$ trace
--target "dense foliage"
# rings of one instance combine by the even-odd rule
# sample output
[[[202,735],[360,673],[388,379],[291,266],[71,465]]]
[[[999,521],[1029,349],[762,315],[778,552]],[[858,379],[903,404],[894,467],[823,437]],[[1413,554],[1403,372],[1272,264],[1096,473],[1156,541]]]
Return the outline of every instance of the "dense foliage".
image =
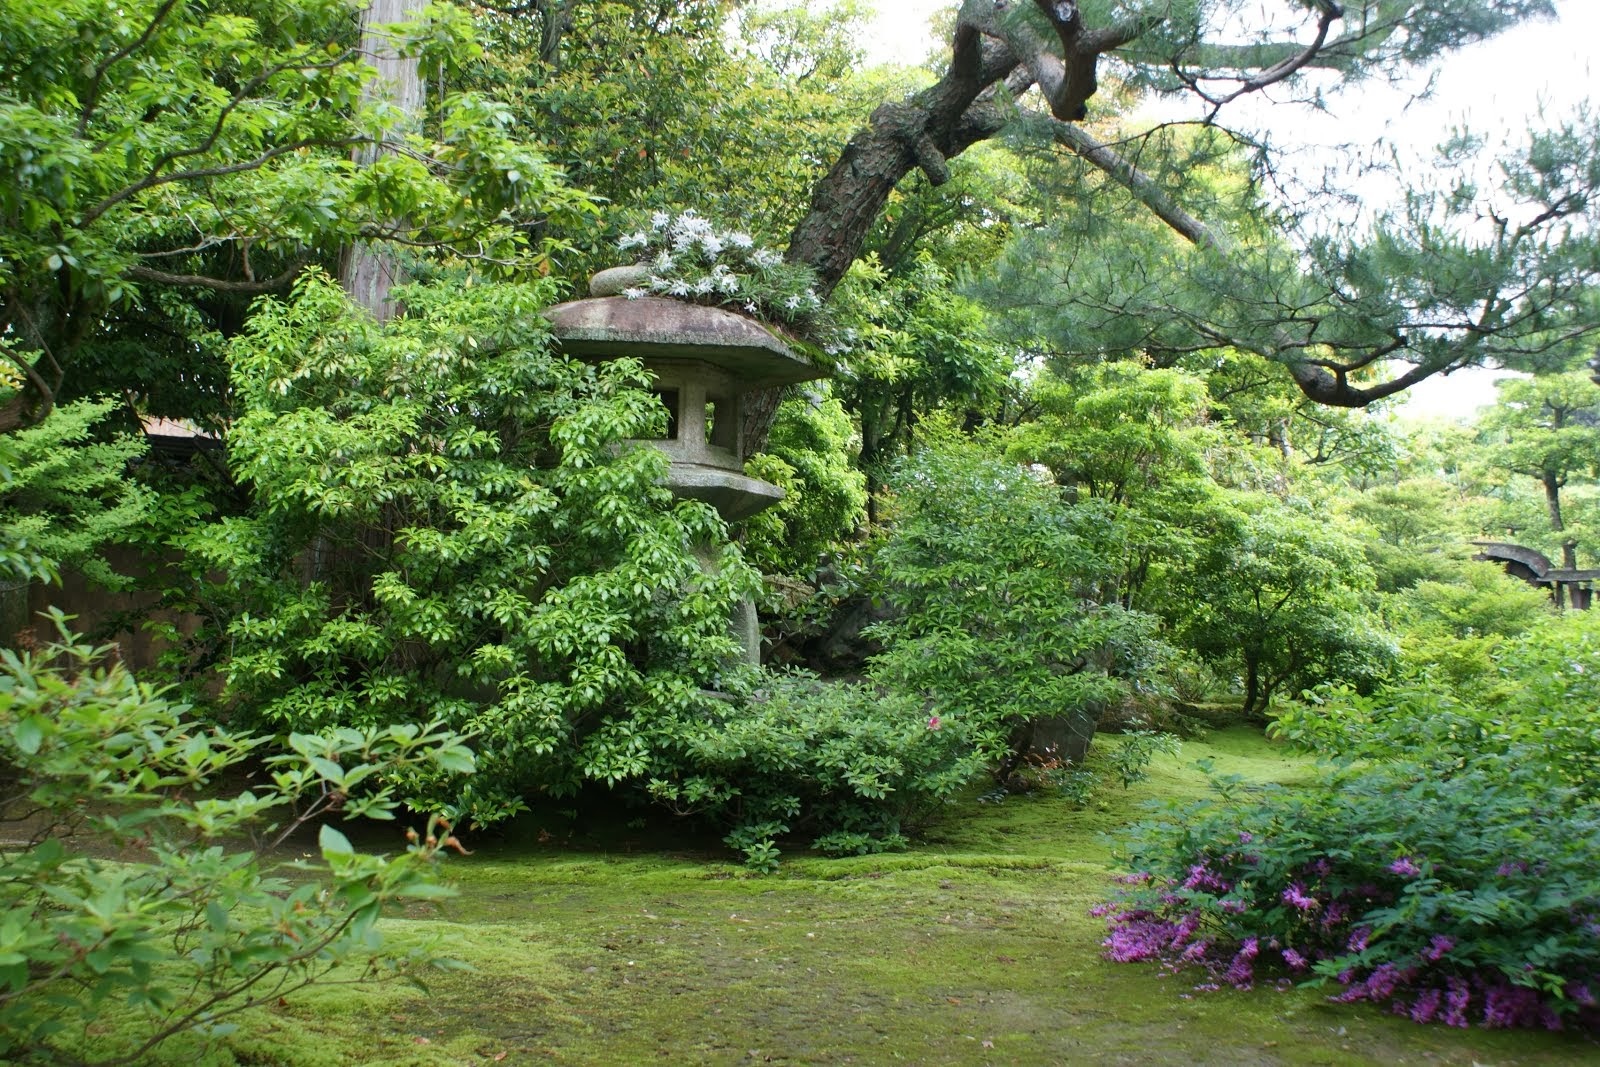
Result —
[[[1207,967],[1216,981],[1248,986],[1262,967],[1269,973],[1336,981],[1343,988],[1336,999],[1390,1004],[1422,1023],[1600,1028],[1595,982],[1600,981],[1600,883],[1589,860],[1600,841],[1593,801],[1597,772],[1591,674],[1595,667],[1594,624],[1584,618],[1540,625],[1511,643],[1501,662],[1502,686],[1467,685],[1455,690],[1434,678],[1396,684],[1367,697],[1331,686],[1279,717],[1277,731],[1331,760],[1314,784],[1256,793],[1219,778],[1217,799],[1182,808],[1136,827],[1125,843],[1125,860],[1137,873],[1110,906],[1109,958]]]
[[[485,285],[413,286],[402,291],[408,314],[379,328],[326,279],[310,275],[290,302],[264,302],[233,354],[241,413],[230,436],[230,460],[255,497],[254,510],[191,529],[180,539],[192,574],[185,595],[222,601],[229,610],[226,704],[240,720],[281,732],[404,722],[419,707],[476,737],[481,771],[459,796],[450,783],[416,783],[413,804],[451,806],[481,823],[515,812],[528,792],[570,793],[585,781],[639,781],[651,763],[648,722],[685,713],[716,680],[735,648],[726,623],[733,600],[753,587],[754,576],[724,540],[721,521],[703,504],[674,502],[661,483],[666,457],[647,446],[622,444],[659,427],[664,416],[636,362],[588,365],[554,354],[538,309],[549,301],[547,288]]]
[[[890,533],[874,558],[892,616],[872,630],[885,648],[872,664],[873,677],[896,689],[925,697],[935,713],[964,723],[1003,781],[1032,747],[1036,722],[1055,719],[1069,739],[1061,756],[1079,761],[1106,706],[1157,676],[1166,648],[1156,637],[1156,619],[1116,603],[1111,582],[1120,528],[1095,503],[1068,504],[1047,476],[995,458],[974,445],[956,442],[921,452],[899,468],[892,484],[895,514]]]
[[[39,424],[0,439],[0,527],[0,580],[59,580],[62,567],[70,567],[105,587],[124,585],[128,579],[108,565],[103,552],[114,543],[133,539],[149,515],[150,497],[122,475],[127,463],[144,452],[144,443],[130,437],[108,440],[93,440],[94,428],[114,406],[109,401],[77,402],[61,406]]]
[[[131,1062],[178,1032],[227,1033],[234,1015],[312,984],[410,975],[436,960],[434,950],[386,950],[378,918],[394,903],[434,899],[449,894],[434,878],[434,858],[441,846],[455,843],[447,824],[435,820],[396,857],[361,854],[331,822],[335,817],[391,819],[400,802],[395,782],[417,772],[470,773],[473,758],[456,737],[436,726],[402,725],[293,734],[251,787],[234,792],[231,779],[264,755],[267,738],[205,726],[161,692],[135,680],[110,654],[72,638],[59,614],[60,641],[37,655],[0,650],[0,817],[8,828],[0,856],[0,1053],[9,1063]],[[276,872],[272,850],[301,828],[320,824],[320,860],[301,863],[293,876]],[[106,1045],[93,1026],[110,1004],[133,1017],[136,1026],[132,1049]]]
[[[649,794],[679,813],[711,814],[735,825],[727,839],[755,870],[773,870],[779,854],[776,838],[805,833],[811,847],[830,855],[862,854],[904,847],[907,833],[922,827],[984,767],[984,756],[965,721],[943,719],[914,697],[863,685],[827,683],[800,675],[773,675],[748,697],[702,719],[679,722],[659,744],[672,755],[661,761],[662,772],[676,775],[651,780]]]
[[[853,428],[848,414],[826,385],[815,385],[782,404],[764,450],[747,461],[746,473],[777,485],[785,491],[785,498],[776,505],[744,521],[743,543],[746,557],[766,574],[811,576],[827,554],[853,538],[865,522],[866,478],[849,460]]]
[[[0,426],[8,430],[43,417],[57,397],[132,393],[145,413],[199,420],[225,413],[228,397],[222,342],[238,329],[253,294],[279,291],[308,264],[335,265],[342,247],[357,239],[390,241],[496,265],[535,259],[542,250],[525,228],[531,220],[582,217],[587,204],[532,145],[509,137],[510,114],[480,96],[458,93],[430,98],[427,114],[398,121],[368,87],[376,75],[357,47],[357,22],[346,0],[234,0],[202,4],[168,0],[28,2],[0,9],[0,331],[8,341],[0,353],[23,380],[0,398]],[[398,48],[439,74],[479,54],[471,23],[461,9],[442,3],[390,33]],[[386,139],[405,147],[358,165],[352,152]]]

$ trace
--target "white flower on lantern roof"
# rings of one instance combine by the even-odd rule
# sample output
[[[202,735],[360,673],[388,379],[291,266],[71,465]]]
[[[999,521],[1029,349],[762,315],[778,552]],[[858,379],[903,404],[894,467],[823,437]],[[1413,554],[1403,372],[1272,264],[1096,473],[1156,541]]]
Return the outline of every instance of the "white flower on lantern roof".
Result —
[[[673,239],[673,249],[680,252],[686,251],[693,247],[696,241],[696,236],[692,233],[684,231],[680,231]]]
[[[710,222],[698,216],[692,208],[681,213],[673,229],[679,234],[699,235],[711,233],[712,228]]]
[[[617,247],[621,250],[626,250],[637,247],[642,247],[648,244],[648,237],[644,232],[641,231],[626,235],[619,239]]]
[[[670,295],[680,297],[689,295],[690,290],[688,284],[681,280],[674,280],[669,286],[668,291]]]
[[[770,249],[762,248],[756,250],[750,257],[751,261],[758,267],[767,268],[777,265],[780,261],[780,257]]]
[[[702,248],[708,256],[715,257],[724,249],[724,243],[715,233],[708,233],[700,236],[700,243]]]
[[[671,283],[664,277],[654,274],[649,277],[648,282],[649,288],[653,290],[659,291],[667,289]]]
[[[791,311],[799,308],[802,302],[801,297],[795,295],[791,295],[784,300],[784,306]]]
[[[647,295],[647,290],[636,287],[629,287],[622,290],[622,295],[629,300],[637,300]]]
[[[714,282],[717,289],[726,294],[732,294],[737,292],[739,288],[739,281],[737,277],[733,275],[725,273],[714,277]]]
[[[699,295],[704,295],[710,293],[715,286],[715,280],[708,275],[697,280],[693,287],[695,293]]]
[[[657,230],[665,229],[669,226],[671,219],[667,212],[661,211],[657,211],[652,214],[650,224],[652,229]]]
[[[727,243],[739,249],[750,249],[753,245],[753,240],[750,235],[739,231],[735,231],[725,235]]]
[[[671,270],[675,264],[674,258],[668,253],[664,251],[656,256],[652,264],[655,269],[663,272]]]
[[[758,314],[758,308],[755,302],[750,301],[743,304],[743,309],[747,314],[754,315]]]

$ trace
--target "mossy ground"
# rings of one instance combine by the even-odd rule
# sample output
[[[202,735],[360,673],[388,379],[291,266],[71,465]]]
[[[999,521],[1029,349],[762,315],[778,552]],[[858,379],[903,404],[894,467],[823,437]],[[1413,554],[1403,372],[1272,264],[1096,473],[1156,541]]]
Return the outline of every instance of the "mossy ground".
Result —
[[[1106,786],[1085,811],[1052,797],[1011,797],[996,805],[966,801],[916,849],[902,854],[838,860],[788,855],[776,876],[750,876],[721,856],[664,851],[648,827],[599,849],[583,841],[484,845],[449,866],[462,895],[438,912],[390,921],[391,938],[438,938],[474,971],[440,975],[426,995],[402,987],[312,992],[249,1020],[240,1032],[207,1049],[175,1044],[165,1054],[194,1063],[332,1065],[743,1063],[834,1064],[1190,1063],[1195,1064],[1600,1063],[1600,1048],[1584,1037],[1416,1026],[1368,1007],[1333,1005],[1315,989],[1194,992],[1195,977],[1161,977],[1155,967],[1113,965],[1099,958],[1102,925],[1086,911],[1107,892],[1111,849],[1103,834],[1131,821],[1151,798],[1199,795],[1205,787],[1193,760],[1210,756],[1219,772],[1289,782],[1309,769],[1248,730],[1223,730],[1155,763],[1151,779],[1127,791]]]

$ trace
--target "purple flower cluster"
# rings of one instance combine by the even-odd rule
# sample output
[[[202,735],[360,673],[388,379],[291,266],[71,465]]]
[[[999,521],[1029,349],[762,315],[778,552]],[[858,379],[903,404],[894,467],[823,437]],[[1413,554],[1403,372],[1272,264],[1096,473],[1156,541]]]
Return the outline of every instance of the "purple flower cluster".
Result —
[[[1405,989],[1405,983],[1416,975],[1416,969],[1399,970],[1386,963],[1333,999],[1347,1003],[1362,1000],[1391,1004],[1394,1013],[1404,1015],[1419,1023],[1437,1022],[1460,1029],[1470,1026],[1474,1007],[1486,1028],[1529,1028],[1562,1029],[1569,1023],[1592,1029],[1600,1019],[1592,1007],[1571,994],[1576,990],[1588,993],[1584,985],[1568,986],[1569,997],[1581,1010],[1564,1019],[1534,987],[1515,985],[1502,978],[1448,976],[1442,986]]]
[[[1378,926],[1361,919],[1399,894],[1384,886],[1356,881],[1325,858],[1295,866],[1276,888],[1248,871],[1255,866],[1243,852],[1198,858],[1166,879],[1146,872],[1121,877],[1120,898],[1093,909],[1109,923],[1104,956],[1115,962],[1160,961],[1169,974],[1194,965],[1205,968],[1211,980],[1195,985],[1196,992],[1227,986],[1249,990],[1258,980],[1257,967],[1283,965],[1275,984],[1284,987],[1283,971],[1301,976],[1321,964],[1338,961],[1337,981],[1345,988],[1332,1000],[1385,1005],[1416,1022],[1465,1027],[1476,1021],[1487,1027],[1531,1027],[1600,1029],[1600,973],[1568,982],[1560,997],[1543,993],[1530,975],[1512,981],[1492,969],[1470,970],[1473,951],[1451,934]],[[1386,864],[1387,874],[1410,880],[1432,869],[1425,858],[1408,854]],[[1570,919],[1578,925],[1595,918],[1575,908]],[[1503,865],[1497,874],[1526,873],[1527,866]],[[1250,844],[1250,834],[1239,833],[1240,844]]]
[[[1436,962],[1441,959],[1455,947],[1455,940],[1447,935],[1437,934],[1431,938],[1429,946],[1421,952],[1422,958],[1430,962]]]
[[[1388,866],[1388,870],[1397,875],[1408,878],[1418,877],[1422,872],[1421,867],[1416,864],[1410,856],[1398,858]]]
[[[1316,899],[1308,895],[1304,885],[1299,882],[1292,882],[1283,892],[1280,899],[1301,911],[1310,911],[1318,907],[1319,903]]]
[[[1220,895],[1229,892],[1233,886],[1214,872],[1203,862],[1190,867],[1187,878],[1183,883],[1184,889],[1207,891]]]

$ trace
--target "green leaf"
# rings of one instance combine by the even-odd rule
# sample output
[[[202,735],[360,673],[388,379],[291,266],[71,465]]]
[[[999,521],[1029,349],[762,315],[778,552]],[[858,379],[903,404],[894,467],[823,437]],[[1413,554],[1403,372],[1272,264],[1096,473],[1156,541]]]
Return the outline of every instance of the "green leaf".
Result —
[[[354,848],[346,836],[337,829],[328,824],[323,824],[319,831],[319,848],[324,856],[340,855],[347,856],[354,854]]]
[[[14,739],[19,750],[28,755],[33,755],[37,753],[50,726],[48,721],[37,715],[31,715],[18,722],[13,732]]]

